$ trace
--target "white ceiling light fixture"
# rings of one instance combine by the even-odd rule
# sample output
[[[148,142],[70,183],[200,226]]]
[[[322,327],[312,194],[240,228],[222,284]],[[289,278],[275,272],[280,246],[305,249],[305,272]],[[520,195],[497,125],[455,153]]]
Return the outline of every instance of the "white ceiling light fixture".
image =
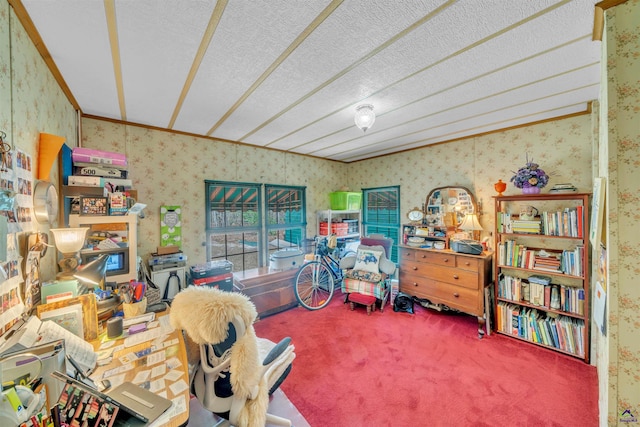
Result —
[[[354,120],[357,127],[366,132],[367,129],[371,128],[375,121],[375,114],[373,110],[373,106],[369,104],[364,104],[356,107],[356,112]]]

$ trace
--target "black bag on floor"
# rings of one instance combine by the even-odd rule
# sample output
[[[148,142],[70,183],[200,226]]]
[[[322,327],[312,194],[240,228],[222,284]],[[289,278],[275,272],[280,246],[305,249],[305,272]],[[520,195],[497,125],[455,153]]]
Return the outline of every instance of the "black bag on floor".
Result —
[[[393,308],[394,312],[406,312],[414,315],[414,303],[413,298],[409,295],[400,292],[395,296],[394,304]]]

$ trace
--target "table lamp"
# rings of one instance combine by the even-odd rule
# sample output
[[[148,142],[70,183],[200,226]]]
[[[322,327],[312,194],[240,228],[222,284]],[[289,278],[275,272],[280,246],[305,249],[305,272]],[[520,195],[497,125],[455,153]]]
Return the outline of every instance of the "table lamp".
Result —
[[[475,237],[475,231],[482,231],[483,227],[481,226],[475,213],[466,214],[466,215],[461,223],[458,228],[469,233],[472,240],[476,240]]]
[[[63,257],[58,263],[62,271],[57,274],[56,278],[60,280],[74,280],[74,273],[81,261],[79,254],[80,249],[84,246],[85,238],[87,232],[90,228],[60,228],[56,229],[50,229],[54,236],[56,248],[62,253]]]
[[[77,270],[73,276],[80,281],[85,284],[93,285],[95,287],[99,287],[100,289],[104,289],[105,278],[109,256],[108,254],[102,254]]]

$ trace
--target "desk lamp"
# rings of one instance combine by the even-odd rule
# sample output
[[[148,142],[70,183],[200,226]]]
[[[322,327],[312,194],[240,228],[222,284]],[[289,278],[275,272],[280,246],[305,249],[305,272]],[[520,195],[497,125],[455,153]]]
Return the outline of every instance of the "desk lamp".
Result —
[[[77,279],[84,283],[104,289],[105,278],[109,256],[108,254],[102,254],[77,270],[73,275]]]
[[[54,236],[56,248],[62,253],[63,257],[58,263],[61,269],[56,278],[60,280],[74,280],[74,273],[81,261],[79,255],[79,251],[84,246],[85,238],[88,228],[59,228],[57,229],[50,229]]]
[[[475,241],[475,231],[482,231],[483,227],[481,226],[475,213],[466,214],[466,215],[461,223],[458,228],[469,233],[471,239]]]

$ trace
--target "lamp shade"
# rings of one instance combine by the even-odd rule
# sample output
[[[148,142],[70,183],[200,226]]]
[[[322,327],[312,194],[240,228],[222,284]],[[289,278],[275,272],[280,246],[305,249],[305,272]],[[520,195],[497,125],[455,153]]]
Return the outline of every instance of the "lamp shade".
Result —
[[[106,273],[109,256],[108,254],[103,254],[81,267],[75,272],[73,276],[84,283],[102,287],[102,286]]]
[[[479,222],[476,214],[467,214],[461,223],[458,227],[459,229],[467,231],[479,231],[484,229]]]
[[[45,133],[40,133],[39,139],[38,160],[38,174],[37,178],[40,180],[49,180],[49,176],[52,165],[57,158],[59,152],[66,139],[63,137]]]
[[[90,229],[85,227],[83,228],[66,228],[50,229],[54,236],[56,248],[63,253],[74,253],[79,251],[84,245],[86,233]]]
[[[354,120],[356,126],[365,132],[374,124],[376,118],[373,110],[373,106],[369,104],[364,104],[356,107],[356,112]]]

